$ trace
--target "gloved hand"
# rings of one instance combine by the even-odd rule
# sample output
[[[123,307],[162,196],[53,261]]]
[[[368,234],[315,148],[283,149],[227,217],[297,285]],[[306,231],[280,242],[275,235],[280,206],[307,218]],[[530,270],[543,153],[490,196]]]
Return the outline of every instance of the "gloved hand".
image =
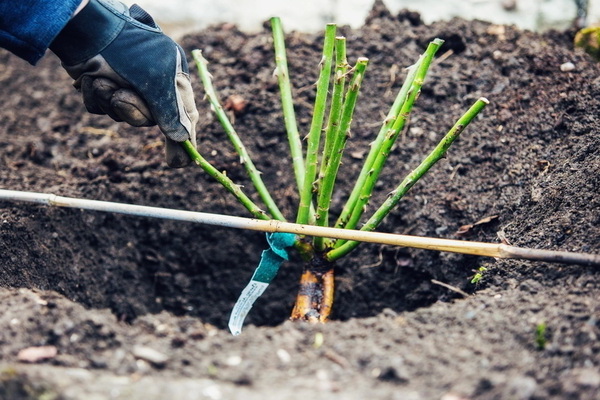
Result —
[[[75,81],[74,86],[81,90],[86,108],[91,113],[108,115],[116,121],[124,121],[134,126],[147,126],[158,125],[166,137],[166,157],[169,167],[183,167],[192,161],[179,143],[188,139],[196,146],[195,125],[199,119],[190,82],[187,62],[181,47],[163,33],[150,16],[136,4],[129,8],[116,0],[91,0],[84,8],[74,16],[51,44],[50,49],[61,59],[63,67]]]

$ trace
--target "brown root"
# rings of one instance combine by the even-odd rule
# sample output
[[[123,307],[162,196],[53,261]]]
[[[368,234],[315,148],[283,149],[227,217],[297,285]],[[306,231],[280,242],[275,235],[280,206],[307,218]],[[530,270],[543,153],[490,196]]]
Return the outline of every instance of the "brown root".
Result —
[[[327,321],[331,312],[334,296],[334,264],[323,259],[322,255],[315,255],[310,261],[306,263],[301,277],[299,290],[290,320],[304,320],[312,323],[325,322]]]

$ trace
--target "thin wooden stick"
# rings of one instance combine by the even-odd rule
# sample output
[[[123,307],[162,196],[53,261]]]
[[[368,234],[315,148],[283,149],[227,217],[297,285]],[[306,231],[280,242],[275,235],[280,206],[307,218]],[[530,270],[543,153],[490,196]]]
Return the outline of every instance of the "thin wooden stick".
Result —
[[[440,281],[434,279],[430,279],[433,284],[436,284],[445,288],[461,295],[466,298],[467,297],[469,297],[469,294],[459,288],[456,287]]]
[[[417,248],[507,259],[522,259],[558,263],[600,267],[600,254],[594,254],[523,248],[501,244],[445,239],[353,230],[297,224],[275,220],[264,220],[181,210],[65,197],[51,194],[6,190],[0,189],[0,200],[27,202],[63,207],[74,208],[139,216],[200,223],[232,228],[269,232],[281,232],[297,234],[303,236],[316,236]]]

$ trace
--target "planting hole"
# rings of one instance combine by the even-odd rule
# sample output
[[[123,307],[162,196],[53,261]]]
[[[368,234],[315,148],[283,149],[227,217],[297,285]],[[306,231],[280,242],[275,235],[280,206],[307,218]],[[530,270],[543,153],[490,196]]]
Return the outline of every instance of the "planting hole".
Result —
[[[166,310],[175,314],[193,316],[224,329],[232,307],[257,265],[261,251],[268,247],[262,233],[171,222],[76,210],[54,209],[35,206],[23,206],[16,209],[5,208],[4,223],[0,225],[0,240],[5,267],[1,284],[5,287],[22,287],[56,291],[90,308],[109,308],[119,319],[130,321],[141,315]],[[467,276],[473,257],[444,254],[372,244],[364,244],[337,264],[336,293],[332,319],[337,320],[375,315],[388,308],[398,312],[428,305],[437,300],[455,298],[457,294],[430,282],[434,279],[460,285],[468,282],[461,275]],[[266,292],[257,302],[247,318],[247,324],[276,326],[289,318],[302,268],[302,261],[296,258],[286,262]]]

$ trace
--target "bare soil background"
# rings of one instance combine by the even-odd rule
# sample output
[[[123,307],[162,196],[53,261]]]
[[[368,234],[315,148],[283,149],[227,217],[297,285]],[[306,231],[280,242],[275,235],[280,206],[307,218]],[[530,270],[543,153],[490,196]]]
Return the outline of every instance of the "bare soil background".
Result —
[[[239,398],[256,399],[309,398],[380,399],[593,399],[600,397],[600,280],[597,270],[583,267],[485,259],[475,257],[365,244],[337,265],[337,294],[331,323],[316,326],[287,322],[302,266],[299,260],[288,262],[250,313],[243,335],[233,338],[225,328],[232,306],[250,277],[266,242],[260,233],[66,209],[0,202],[0,344],[0,399],[199,399]],[[431,38],[445,39],[409,125],[395,149],[373,202],[377,203],[420,161],[468,106],[481,95],[492,103],[461,137],[442,162],[418,183],[381,227],[381,231],[454,238],[459,227],[492,216],[498,217],[471,230],[463,239],[497,242],[501,236],[518,246],[600,253],[600,68],[589,56],[571,49],[572,32],[552,32],[542,35],[478,21],[455,20],[425,25],[410,11],[392,15],[378,2],[362,29],[339,28],[348,40],[349,60],[366,55],[370,60],[334,206],[339,210],[371,142],[402,81],[402,68],[414,62]],[[199,169],[171,170],[163,162],[162,137],[156,128],[135,129],[86,112],[57,59],[50,54],[35,68],[6,52],[0,51],[0,186],[7,189],[36,191],[86,198],[245,216],[244,210]],[[184,50],[202,49],[222,99],[239,94],[249,103],[234,120],[274,195],[291,220],[297,203],[276,83],[270,30],[250,35],[227,23],[183,38]],[[289,62],[301,132],[308,130],[322,37],[291,32],[287,37]],[[200,149],[213,163],[236,181],[250,188],[239,161],[206,104],[195,69],[191,68],[202,122],[198,125]],[[31,346],[55,346],[58,354],[36,364],[19,362],[18,352]],[[535,330],[541,323],[547,326],[545,349],[538,348]],[[478,267],[488,268],[481,283],[472,285],[469,278]],[[431,281],[445,282],[471,294],[466,298]],[[572,71],[560,70],[566,61],[574,64]]]

